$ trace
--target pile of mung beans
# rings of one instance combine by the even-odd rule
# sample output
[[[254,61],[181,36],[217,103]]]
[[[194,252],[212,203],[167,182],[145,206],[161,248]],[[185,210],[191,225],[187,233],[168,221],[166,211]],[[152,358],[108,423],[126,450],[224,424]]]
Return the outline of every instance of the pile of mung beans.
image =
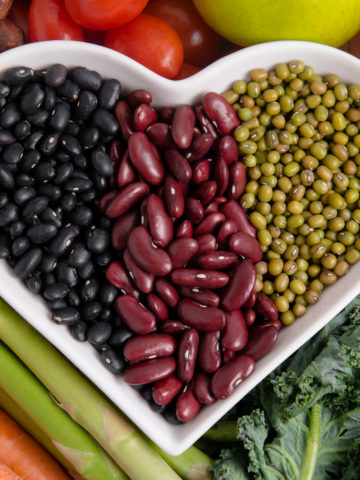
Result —
[[[296,318],[305,314],[307,306],[316,303],[324,286],[331,285],[348,272],[350,266],[358,261],[360,256],[360,203],[359,199],[360,185],[360,86],[355,84],[345,85],[336,74],[317,75],[312,68],[299,60],[280,64],[270,71],[260,68],[251,70],[251,81],[238,80],[223,95],[236,110],[241,123],[234,132],[241,158],[247,169],[247,185],[240,200],[257,232],[257,236],[264,254],[263,260],[256,264],[257,276],[256,290],[261,291],[273,299],[285,325],[290,325]]]

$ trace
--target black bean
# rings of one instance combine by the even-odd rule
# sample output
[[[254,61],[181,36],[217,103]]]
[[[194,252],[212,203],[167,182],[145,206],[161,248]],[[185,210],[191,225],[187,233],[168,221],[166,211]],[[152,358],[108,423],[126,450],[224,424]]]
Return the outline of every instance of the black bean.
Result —
[[[79,226],[69,224],[64,227],[60,229],[57,235],[52,241],[49,247],[50,253],[56,256],[63,255],[70,247],[75,238],[79,235],[80,231]]]
[[[95,189],[99,192],[101,192],[107,190],[108,186],[108,179],[105,177],[104,177],[96,172],[95,171],[92,175],[92,179]]]
[[[11,252],[14,257],[19,257],[22,255],[30,248],[31,244],[29,239],[25,236],[23,236],[16,238],[12,243],[11,248]]]
[[[63,195],[60,200],[60,206],[63,211],[67,213],[71,212],[75,209],[77,202],[76,194],[68,192]]]
[[[5,259],[9,257],[10,253],[10,242],[8,237],[5,233],[1,233],[0,231],[0,259]]]
[[[18,84],[20,85],[13,85],[11,88],[10,93],[7,98],[8,102],[9,100],[12,101],[17,100],[22,94],[24,90],[24,85],[22,84]]]
[[[83,304],[81,308],[81,314],[84,319],[84,320],[89,321],[96,319],[101,313],[102,309],[102,307],[101,303],[95,301],[91,301]]]
[[[15,203],[20,206],[23,205],[33,198],[37,196],[35,189],[31,187],[24,187],[17,189],[14,193],[13,198]]]
[[[39,183],[43,182],[47,182],[55,176],[55,170],[52,164],[52,162],[48,161],[42,161],[34,168],[33,172],[33,176],[35,180]]]
[[[48,287],[46,287],[43,291],[43,295],[47,300],[52,301],[60,299],[65,299],[68,293],[69,289],[69,288],[66,284],[59,282],[57,282],[52,285]]]
[[[89,178],[89,176],[87,172],[82,169],[77,169],[79,168],[75,169],[74,170],[72,176],[72,177],[77,178],[88,180]]]
[[[70,213],[70,217],[71,222],[80,226],[86,226],[90,225],[93,220],[94,214],[93,216],[92,210],[88,207],[84,205],[79,205]]]
[[[74,136],[70,135],[63,135],[60,140],[60,144],[61,144],[65,151],[71,155],[79,155],[81,152],[81,147],[80,143]]]
[[[54,89],[50,87],[45,85],[44,90],[45,94],[45,98],[42,107],[49,111],[52,111],[55,105],[59,100]]]
[[[62,163],[57,166],[54,181],[55,184],[60,185],[66,182],[71,176],[74,170],[74,165],[70,162],[65,162],[63,163]]]
[[[25,150],[35,150],[37,147],[44,134],[43,130],[36,130],[25,139],[24,146]]]
[[[62,217],[61,212],[55,210],[50,207],[46,207],[44,211],[39,215],[39,218],[42,222],[47,223],[53,225],[59,229],[62,225]]]
[[[6,83],[13,85],[17,85],[24,84],[33,79],[34,73],[33,69],[27,67],[21,66],[13,67],[6,70],[5,71],[2,76],[2,80]]]
[[[155,412],[160,414],[164,412],[167,408],[167,405],[163,405],[157,404],[154,400],[150,400],[149,405],[151,409]]]
[[[125,368],[125,364],[121,356],[111,349],[106,349],[108,350],[103,351],[101,355],[101,357],[102,361],[108,370],[115,374],[120,374],[123,370]]]
[[[62,85],[65,81],[67,76],[67,70],[65,66],[61,64],[57,63],[50,66],[47,70],[44,79],[46,84],[52,87],[58,87]]]
[[[14,238],[21,236],[24,232],[26,228],[26,227],[25,223],[20,220],[14,222],[10,225],[9,232],[11,237]]]
[[[13,127],[21,118],[21,114],[17,107],[18,106],[14,103],[10,102],[11,103],[7,103],[3,109],[0,114],[0,123],[1,127],[5,129],[9,129]]]
[[[79,66],[73,69],[70,74],[71,78],[83,89],[86,89],[94,91],[98,91],[100,88],[102,83],[102,79],[99,73],[95,71],[90,70],[84,67]]]
[[[15,164],[19,163],[22,157],[24,152],[24,148],[22,144],[17,142],[12,143],[12,144],[4,146],[2,152],[2,159],[7,163],[11,164]]]
[[[77,123],[76,121],[70,120],[65,130],[65,133],[73,136],[76,137],[78,136],[80,132],[82,127],[81,126],[79,123],[79,119]]]
[[[55,283],[56,283],[56,279],[53,273],[48,273],[41,278],[43,278],[43,282],[45,287],[52,285]]]
[[[55,152],[57,148],[61,133],[57,132],[53,132],[48,134],[43,137],[42,138],[39,144],[39,149],[42,154],[46,156],[52,156]]]
[[[65,191],[70,192],[83,192],[88,190],[92,187],[93,183],[90,178],[84,179],[86,178],[77,178],[71,177],[64,185],[64,187]]]
[[[114,331],[108,341],[109,345],[114,348],[119,349],[131,338],[132,338],[133,334],[131,331],[124,327],[120,327]]]
[[[115,299],[118,295],[118,289],[109,283],[107,283],[100,288],[99,294],[99,298],[102,303],[106,305],[112,305]]]
[[[68,101],[69,102],[75,102],[78,98],[80,91],[80,89],[78,85],[74,82],[72,80],[66,79],[64,83],[60,86],[56,88],[56,91],[59,96],[64,100]]]
[[[49,111],[45,109],[40,109],[39,107],[35,113],[29,114],[26,117],[27,121],[33,126],[45,126],[50,115]]]
[[[78,101],[77,101],[75,113],[77,117],[83,120],[86,120],[97,107],[98,102],[97,97],[95,94],[87,90],[85,90],[80,93]]]
[[[107,230],[110,230],[112,225],[112,223],[111,219],[101,216],[98,221],[98,226]]]
[[[0,192],[0,209],[1,209],[9,202],[9,198],[8,194],[4,192]]]
[[[50,273],[54,270],[57,264],[57,257],[50,255],[44,255],[40,264],[40,268],[41,272],[46,273],[44,274]]]
[[[171,406],[171,407],[166,409],[162,414],[166,420],[170,423],[174,425],[179,425],[183,423],[179,419],[176,414],[175,408]]]
[[[100,133],[98,129],[95,127],[89,127],[82,131],[79,136],[79,140],[81,144],[83,149],[87,150],[93,148],[98,142],[100,137]]]
[[[60,308],[53,311],[52,321],[53,320],[56,324],[72,325],[76,324],[80,319],[80,316],[79,311],[72,307],[63,307],[65,308]]]
[[[113,161],[107,153],[103,152],[100,150],[96,150],[92,152],[91,157],[91,163],[95,170],[102,176],[108,176],[112,175],[114,167]]]
[[[33,83],[28,85],[27,85],[22,96],[20,100],[20,107],[21,111],[27,115],[35,113],[40,107],[45,97],[45,93],[41,87],[38,83]]]
[[[105,322],[98,321],[98,322],[88,327],[87,336],[89,342],[96,346],[99,346],[107,342],[111,335],[112,331],[112,327],[109,323]]]
[[[60,187],[51,183],[43,183],[38,186],[37,190],[40,195],[44,195],[48,197],[50,201],[54,202],[58,201],[61,197],[62,195],[62,191]]]
[[[40,245],[47,242],[56,235],[58,230],[56,226],[49,224],[40,223],[32,226],[27,230],[27,235],[31,242],[36,245]]]
[[[74,339],[80,342],[85,342],[87,339],[87,330],[88,326],[86,322],[80,321],[80,322],[70,326],[70,332]]]
[[[145,386],[138,386],[136,387],[140,387],[139,390],[141,395],[146,401],[150,402],[152,399],[152,387],[151,385],[147,385]]]
[[[63,150],[58,150],[55,154],[54,158],[55,158],[57,162],[63,162],[61,163],[69,162],[71,159],[71,155],[70,155]]]
[[[110,322],[114,314],[113,309],[109,308],[105,309],[103,309],[101,315],[98,317],[99,321]]]
[[[72,156],[72,160],[74,164],[77,168],[84,169],[87,167],[87,158],[82,154],[78,155]]]
[[[96,264],[100,266],[101,267],[105,267],[109,265],[112,260],[112,254],[110,251],[106,251],[101,254],[96,256],[95,260]]]
[[[19,278],[24,279],[34,272],[40,263],[42,258],[42,253],[40,248],[32,248],[22,255],[15,265],[14,272]]]
[[[69,266],[73,267],[78,268],[84,265],[89,261],[91,257],[91,253],[87,250],[83,244],[76,244],[72,249],[68,258]]]
[[[100,91],[98,95],[99,101],[99,106],[109,110],[114,108],[119,98],[120,93],[121,89],[121,85],[119,81],[115,79],[110,79],[104,81],[101,87]]]
[[[71,288],[75,287],[78,283],[78,277],[76,269],[68,265],[68,262],[65,260],[61,260],[58,264],[56,271],[57,279],[62,282],[66,284],[67,286]]]
[[[8,84],[1,81],[0,82],[0,96],[2,97],[6,97],[8,96],[10,92],[10,88]]]
[[[15,184],[14,176],[13,175],[9,170],[9,169],[4,166],[0,164],[0,187],[5,190],[10,190],[14,188]]]
[[[32,275],[26,279],[26,285],[29,290],[34,293],[37,294],[41,291],[42,286],[42,282],[39,276],[37,275]]]
[[[78,274],[81,279],[85,280],[91,278],[95,273],[95,265],[90,261],[78,268]]]
[[[48,306],[51,311],[54,311],[59,309],[63,309],[68,307],[68,305],[65,299],[56,299],[58,300],[50,301],[48,299],[47,304]]]
[[[67,299],[69,305],[76,308],[80,306],[81,304],[81,300],[76,290],[77,289],[72,289],[68,292]]]
[[[0,110],[6,105],[7,101],[5,98],[6,97],[1,97],[0,95]]]
[[[18,208],[14,203],[8,203],[4,208],[0,210],[0,227],[4,227],[8,225],[17,220],[18,220],[19,215]]]
[[[94,111],[93,118],[93,122],[96,127],[103,133],[107,135],[114,135],[119,131],[119,126],[117,120],[115,116],[105,109],[101,107]]]
[[[16,138],[15,137],[11,132],[7,130],[1,129],[0,132],[0,145],[8,145],[14,142],[15,142]]]
[[[8,171],[13,174],[17,174],[19,170],[19,166],[16,164],[12,164],[6,163],[8,164],[3,164]]]
[[[28,201],[23,209],[23,217],[25,218],[40,214],[44,209],[48,206],[49,200],[46,196],[39,196],[37,197],[32,199]]]
[[[112,308],[113,315],[111,319],[111,323],[115,330],[116,329],[121,328],[123,325],[123,323],[121,319],[118,315],[115,315],[115,313],[113,309]]]
[[[15,267],[17,260],[16,258],[10,255],[7,259],[7,262],[10,267],[13,268]]]
[[[33,178],[29,175],[24,173],[19,175],[15,178],[15,182],[17,186],[22,187],[32,187],[34,182]]]
[[[70,105],[68,103],[60,101],[60,102],[56,103],[51,113],[50,122],[49,121],[50,127],[57,131],[64,131],[67,126],[69,122],[71,115]]]
[[[20,167],[22,171],[26,173],[30,173],[41,160],[41,155],[39,151],[35,150],[28,150],[30,151],[25,151],[25,152],[21,160]]]
[[[92,252],[96,254],[101,254],[106,250],[109,245],[110,240],[109,237],[109,232],[102,229],[98,228],[93,230],[92,230],[87,240],[87,248]]]
[[[97,197],[97,192],[94,187],[90,189],[81,193],[81,199],[85,202],[94,202]]]
[[[97,279],[90,279],[85,281],[85,283],[81,286],[80,291],[80,296],[81,298],[84,302],[91,301],[95,300],[96,297],[99,289],[99,283]]]
[[[15,137],[19,140],[23,140],[30,135],[31,131],[31,126],[28,120],[21,120],[15,125],[14,132]]]

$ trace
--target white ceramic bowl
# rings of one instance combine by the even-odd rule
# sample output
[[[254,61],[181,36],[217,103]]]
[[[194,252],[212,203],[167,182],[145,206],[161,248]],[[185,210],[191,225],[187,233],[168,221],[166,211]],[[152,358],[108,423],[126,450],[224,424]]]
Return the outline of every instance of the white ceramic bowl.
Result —
[[[193,443],[268,374],[316,333],[360,292],[360,263],[351,268],[350,273],[324,292],[317,304],[308,309],[308,313],[289,327],[281,330],[277,344],[269,354],[257,363],[254,373],[240,385],[232,396],[203,409],[195,419],[187,424],[176,426],[170,424],[158,414],[154,413],[137,392],[107,370],[100,362],[94,349],[89,345],[76,342],[64,327],[51,322],[49,312],[42,300],[28,291],[15,277],[3,260],[0,264],[0,295],[29,322],[62,352],[89,378],[143,431],[164,450],[173,455],[180,454]],[[156,106],[198,102],[206,91],[224,92],[235,80],[248,77],[249,71],[257,67],[272,68],[276,63],[299,59],[312,66],[319,74],[338,73],[344,82],[360,82],[360,60],[339,50],[319,44],[303,42],[287,41],[268,43],[247,48],[220,59],[192,77],[177,82],[164,79],[121,54],[96,45],[75,42],[55,41],[23,46],[1,54],[1,71],[13,66],[25,65],[40,69],[58,61],[69,67],[80,65],[96,70],[106,77],[118,77],[126,91],[141,87],[151,91]]]

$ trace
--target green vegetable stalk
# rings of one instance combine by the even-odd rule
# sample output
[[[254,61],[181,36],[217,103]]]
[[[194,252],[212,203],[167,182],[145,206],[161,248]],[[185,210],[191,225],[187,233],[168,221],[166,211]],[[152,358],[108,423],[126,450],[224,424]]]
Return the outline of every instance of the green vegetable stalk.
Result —
[[[19,405],[31,422],[40,426],[46,436],[51,439],[54,446],[72,466],[72,470],[80,474],[88,480],[123,480],[127,478],[114,463],[101,449],[86,431],[78,425],[61,409],[55,404],[48,392],[27,368],[4,344],[0,341],[0,385],[7,395],[14,402]]]
[[[76,368],[67,360],[49,343],[2,300],[0,298],[0,337],[23,361],[49,390],[59,403],[63,409],[67,411],[71,417],[91,434],[115,461],[129,476],[133,480],[179,480],[179,476],[151,447],[128,421],[117,412],[109,400],[78,372]]]

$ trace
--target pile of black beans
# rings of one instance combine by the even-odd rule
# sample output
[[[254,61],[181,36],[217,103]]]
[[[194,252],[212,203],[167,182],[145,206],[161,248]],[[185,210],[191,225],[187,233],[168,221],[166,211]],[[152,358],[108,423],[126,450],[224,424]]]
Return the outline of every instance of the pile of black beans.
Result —
[[[113,161],[107,153],[119,130],[118,122],[113,112],[121,91],[121,84],[115,79],[103,80],[99,73],[79,66],[69,70],[60,64],[55,64],[46,69],[36,71],[22,66],[9,69],[3,73],[0,83],[0,258],[5,258],[18,276],[31,291],[42,295],[52,312],[55,323],[68,325],[73,336],[80,341],[87,340],[100,350],[104,364],[114,373],[121,373],[124,363],[116,348],[132,334],[123,328],[111,305],[120,292],[106,280],[105,271],[114,255],[109,237],[110,220],[103,216],[98,209],[98,200],[109,188],[109,180],[113,170]]]

